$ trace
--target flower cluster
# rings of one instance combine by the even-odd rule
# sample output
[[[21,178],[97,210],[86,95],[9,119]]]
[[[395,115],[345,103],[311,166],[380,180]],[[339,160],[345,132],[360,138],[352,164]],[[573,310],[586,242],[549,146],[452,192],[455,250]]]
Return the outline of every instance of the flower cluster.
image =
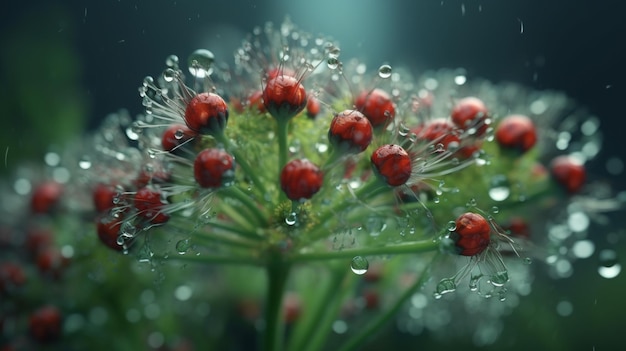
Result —
[[[441,332],[450,318],[424,319],[429,310],[460,302],[470,310],[484,298],[497,297],[497,304],[480,318],[498,331],[498,317],[514,306],[520,295],[528,295],[532,278],[529,262],[546,261],[557,278],[572,275],[570,246],[590,244],[586,239],[590,216],[621,206],[610,194],[599,200],[584,165],[600,152],[598,120],[578,113],[567,114],[572,102],[559,93],[535,93],[514,85],[495,86],[480,80],[470,81],[463,70],[443,70],[415,78],[386,64],[371,72],[361,61],[342,61],[340,49],[332,40],[303,33],[287,21],[278,28],[268,25],[256,29],[235,54],[235,67],[217,64],[210,50],[194,51],[186,68],[172,54],[160,76],[145,78],[138,91],[146,111],[132,120],[124,110],[108,117],[97,132],[62,153],[48,153],[44,180],[24,167],[8,191],[17,199],[2,204],[6,219],[0,250],[25,251],[0,260],[0,294],[19,299],[14,291],[26,283],[20,264],[33,254],[41,271],[55,280],[77,255],[85,262],[92,252],[135,256],[158,272],[178,263],[217,267],[205,283],[205,270],[189,272],[205,286],[225,285],[222,294],[234,293],[242,318],[256,321],[263,315],[261,346],[266,350],[280,350],[285,340],[290,350],[323,349],[329,333],[347,334],[342,350],[356,350],[379,324],[397,314],[401,330],[413,333],[426,329]],[[30,335],[40,343],[61,338],[61,310],[48,306],[30,315]],[[3,334],[19,335],[17,302],[1,306],[0,323],[16,325]],[[76,228],[90,235],[31,233],[32,228],[22,229],[27,219],[61,232]],[[478,343],[492,343],[494,333],[474,335]],[[449,294],[463,286],[474,293]],[[229,266],[247,266],[234,273]],[[10,216],[11,210],[25,215]]]

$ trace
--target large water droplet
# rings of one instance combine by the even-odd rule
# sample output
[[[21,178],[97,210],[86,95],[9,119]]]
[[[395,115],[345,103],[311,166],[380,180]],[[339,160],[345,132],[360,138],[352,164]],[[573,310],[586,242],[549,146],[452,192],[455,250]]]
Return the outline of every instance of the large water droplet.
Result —
[[[509,196],[511,191],[509,182],[507,177],[503,175],[496,175],[491,179],[489,193],[488,193],[490,198],[495,201],[502,201],[506,200]]]
[[[392,72],[392,68],[390,65],[384,64],[379,67],[378,74],[380,78],[386,79],[390,77],[391,77]]]
[[[612,250],[605,249],[599,253],[600,265],[598,268],[598,273],[603,277],[607,279],[611,279],[616,277],[620,274],[621,270],[621,265],[618,261],[616,252]]]
[[[204,78],[211,75],[213,72],[213,64],[215,59],[214,55],[211,51],[204,49],[198,49],[192,53],[189,57],[188,62],[188,67],[189,71],[194,77],[199,78]]]
[[[351,261],[350,267],[353,272],[358,275],[362,275],[366,273],[369,267],[369,263],[367,259],[365,257],[361,256],[355,256]]]
[[[87,156],[83,156],[83,157],[79,162],[79,167],[82,169],[86,170],[90,168],[92,164],[90,158]]]

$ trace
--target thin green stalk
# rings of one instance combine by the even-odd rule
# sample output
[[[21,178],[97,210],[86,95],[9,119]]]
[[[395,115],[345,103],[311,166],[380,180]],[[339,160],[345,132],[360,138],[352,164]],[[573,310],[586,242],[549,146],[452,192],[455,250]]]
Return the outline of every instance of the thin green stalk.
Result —
[[[320,321],[328,310],[329,301],[333,300],[338,291],[337,287],[340,286],[349,270],[345,266],[340,269],[330,269],[331,277],[321,289],[319,283],[315,283],[314,294],[314,298],[307,300],[306,307],[294,330],[289,343],[289,350],[302,350],[305,344],[314,333],[320,326]]]
[[[307,235],[307,242],[314,242],[322,238],[327,236],[328,232],[327,228],[325,228],[324,223],[327,223],[333,219],[337,214],[354,205],[354,201],[346,201],[344,198],[343,200],[336,202],[325,208],[325,212],[324,210],[316,220],[323,225],[318,226]],[[391,190],[391,189],[376,179],[363,185],[355,191],[355,194],[357,201],[364,201],[378,195],[383,192]]]
[[[278,164],[278,179],[280,178],[279,176],[283,168],[287,162],[288,150],[288,133],[289,119],[280,118],[276,118],[277,124],[277,134],[279,150],[278,157],[279,155]]]
[[[359,350],[362,345],[373,335],[378,331],[394,317],[407,300],[411,298],[415,292],[425,284],[430,277],[430,268],[439,255],[434,255],[433,259],[422,270],[420,278],[415,281],[411,286],[406,289],[403,293],[396,301],[386,312],[382,313],[368,323],[365,327],[360,329],[358,333],[354,335],[343,344],[338,350],[341,351],[354,351]]]
[[[222,188],[219,192],[231,197],[237,200],[249,210],[256,220],[259,226],[266,227],[268,223],[267,220],[267,215],[263,213],[262,209],[246,194],[242,190],[236,186],[232,186],[230,187]]]
[[[295,254],[289,258],[289,262],[304,262],[321,260],[344,259],[359,256],[391,255],[404,254],[413,254],[427,252],[437,251],[440,244],[438,240],[428,239],[414,242],[391,244],[375,247],[366,247],[355,249],[350,249],[338,251],[316,252],[304,252]]]
[[[267,280],[267,285],[265,329],[263,339],[263,345],[262,349],[265,351],[282,351],[284,338],[284,325],[282,319],[282,304],[283,296],[290,269],[290,265],[282,260],[279,254],[271,256],[266,268]]]
[[[206,224],[210,228],[222,230],[226,232],[234,234],[245,238],[254,240],[257,242],[263,240],[263,237],[258,234],[255,230],[236,227],[220,222],[210,222]]]
[[[265,184],[257,176],[258,172],[253,169],[248,163],[245,157],[239,152],[239,148],[237,146],[233,145],[229,138],[227,138],[223,133],[219,133],[214,136],[217,141],[223,144],[225,149],[226,149],[235,157],[235,161],[244,171],[246,176],[253,182],[256,189],[259,189],[259,193],[263,196],[266,192]]]
[[[326,306],[324,306],[324,312],[318,322],[317,327],[313,329],[312,334],[308,337],[306,345],[302,351],[312,351],[325,350],[324,345],[325,346],[328,339],[328,335],[332,332],[332,324],[336,321],[344,302],[354,291],[354,286],[358,280],[356,275],[352,274],[348,274],[349,270],[346,266],[343,282],[335,290],[335,292]]]
[[[153,256],[153,259],[168,261],[178,261],[201,264],[214,264],[218,265],[227,264],[250,265],[257,266],[261,266],[264,262],[257,257],[249,256],[240,256],[229,254],[228,256],[220,255],[212,255],[208,254],[202,255],[192,255],[187,254],[183,255],[171,255],[165,256],[157,255]]]

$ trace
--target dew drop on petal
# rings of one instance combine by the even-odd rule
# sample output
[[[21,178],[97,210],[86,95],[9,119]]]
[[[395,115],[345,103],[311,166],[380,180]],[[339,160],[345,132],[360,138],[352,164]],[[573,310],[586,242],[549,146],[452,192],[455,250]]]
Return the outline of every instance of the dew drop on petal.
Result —
[[[392,68],[390,65],[384,64],[379,67],[378,74],[380,78],[386,79],[390,77],[391,77],[392,72]]]
[[[351,261],[351,269],[354,273],[358,275],[362,275],[366,273],[367,272],[369,267],[369,263],[367,259],[365,257],[361,256],[355,256]]]

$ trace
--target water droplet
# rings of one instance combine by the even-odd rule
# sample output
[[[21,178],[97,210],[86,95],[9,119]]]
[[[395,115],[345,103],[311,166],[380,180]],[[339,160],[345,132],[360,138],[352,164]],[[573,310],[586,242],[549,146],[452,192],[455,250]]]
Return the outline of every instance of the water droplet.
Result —
[[[175,132],[174,136],[176,140],[181,140],[184,136],[184,131],[181,129],[177,129]]]
[[[456,230],[456,222],[454,221],[449,221],[447,224],[447,230],[451,232]]]
[[[369,263],[367,259],[365,257],[361,256],[355,256],[351,261],[350,267],[353,272],[358,275],[362,275],[366,273],[369,267]]]
[[[392,68],[390,65],[384,64],[379,67],[378,74],[380,78],[386,79],[390,77],[391,77],[392,72]]]
[[[497,206],[493,206],[491,210],[491,213],[494,214],[498,214],[499,212],[499,208]]]
[[[190,247],[190,243],[189,239],[181,239],[183,240],[179,240],[176,244],[176,249],[178,253],[182,255],[186,253]]]
[[[606,249],[601,251],[599,255],[600,265],[598,268],[598,273],[603,277],[607,279],[611,279],[616,277],[620,274],[621,270],[621,265],[618,261],[616,251]]]
[[[171,68],[168,68],[163,71],[163,79],[167,82],[172,82],[175,78],[177,74],[175,70]]]
[[[435,294],[434,292],[434,297],[438,299],[442,297],[445,294],[453,292],[456,290],[456,284],[452,278],[444,278],[437,284]]]
[[[533,264],[532,263],[532,258],[528,257],[526,257],[523,259],[523,263],[527,265]]]
[[[188,62],[188,67],[189,71],[194,77],[199,78],[204,78],[211,75],[213,72],[213,64],[215,59],[214,55],[211,51],[204,49],[198,49],[192,53],[189,57]]]
[[[327,60],[327,65],[329,69],[334,70],[338,68],[339,64],[340,63],[338,59],[334,57],[329,57]]]
[[[146,76],[143,81],[143,86],[148,87],[152,86],[154,85],[154,81],[153,77],[149,76]]]
[[[83,157],[79,162],[79,167],[82,169],[86,170],[90,168],[92,164],[90,158],[87,156],[83,156]]]
[[[490,277],[491,283],[493,285],[497,287],[503,286],[503,285],[509,281],[508,271],[500,271],[502,272],[498,272]]]
[[[503,175],[496,175],[491,179],[490,183],[489,196],[492,200],[497,201],[504,201],[509,197],[511,192],[509,182],[507,177]]]
[[[297,216],[296,212],[291,212],[285,219],[285,223],[290,226],[292,226],[296,224],[297,220]]]
[[[120,232],[123,237],[131,238],[135,236],[137,232],[137,228],[134,226],[132,222],[123,222],[120,227]]]
[[[331,44],[330,44],[327,50],[329,59],[330,58],[338,58],[340,54],[340,48],[337,47]]]
[[[175,68],[174,69],[178,68],[179,59],[178,56],[174,55],[169,55],[166,59],[166,65],[171,68]]]
[[[469,283],[469,287],[470,291],[474,291],[472,292],[478,291],[479,287],[480,280],[482,277],[482,275],[474,275],[476,276],[472,276]]]

